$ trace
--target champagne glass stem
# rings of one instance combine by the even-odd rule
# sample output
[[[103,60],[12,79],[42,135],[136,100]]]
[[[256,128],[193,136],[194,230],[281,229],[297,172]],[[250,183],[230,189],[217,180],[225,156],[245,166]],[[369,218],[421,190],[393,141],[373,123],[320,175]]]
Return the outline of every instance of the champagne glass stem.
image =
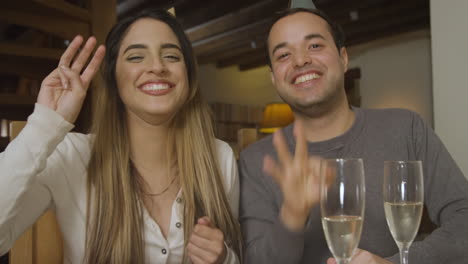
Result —
[[[350,262],[348,260],[344,259],[335,259],[337,260],[337,264],[347,264]]]
[[[408,264],[408,260],[409,250],[408,248],[404,248],[400,249],[400,263],[403,264]]]

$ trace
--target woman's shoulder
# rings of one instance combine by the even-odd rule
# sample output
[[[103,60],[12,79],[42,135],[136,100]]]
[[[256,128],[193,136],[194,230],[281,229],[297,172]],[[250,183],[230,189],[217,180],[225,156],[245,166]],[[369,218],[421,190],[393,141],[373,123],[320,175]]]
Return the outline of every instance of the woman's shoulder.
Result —
[[[233,155],[233,151],[230,145],[226,142],[216,138],[215,141],[215,146],[218,153],[218,157],[220,155]]]
[[[237,164],[234,153],[231,147],[228,143],[218,139],[215,139],[215,145],[217,152],[218,163],[222,178],[224,187],[229,196],[232,192],[232,191],[238,188],[238,175]]]

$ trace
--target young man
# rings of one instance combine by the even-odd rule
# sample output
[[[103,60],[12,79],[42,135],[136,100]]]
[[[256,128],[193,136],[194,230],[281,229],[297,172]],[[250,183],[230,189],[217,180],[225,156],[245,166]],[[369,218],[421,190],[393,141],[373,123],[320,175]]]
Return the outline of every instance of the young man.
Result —
[[[398,249],[388,229],[383,208],[382,191],[383,165],[385,160],[422,160],[424,172],[425,201],[431,220],[439,227],[423,241],[414,242],[410,249],[409,260],[410,264],[441,264],[458,263],[468,260],[468,183],[440,140],[416,113],[401,109],[367,110],[349,106],[344,89],[344,74],[347,69],[348,59],[342,32],[338,27],[319,11],[306,9],[290,9],[279,15],[271,27],[267,41],[272,81],[282,99],[290,105],[295,115],[296,124],[259,141],[241,153],[240,161],[241,183],[241,200],[240,217],[245,243],[245,262],[258,264],[335,263],[330,254],[325,240],[320,219],[318,169],[321,158],[363,158],[366,178],[366,208],[363,230],[359,246],[351,264],[378,264],[399,263]]]

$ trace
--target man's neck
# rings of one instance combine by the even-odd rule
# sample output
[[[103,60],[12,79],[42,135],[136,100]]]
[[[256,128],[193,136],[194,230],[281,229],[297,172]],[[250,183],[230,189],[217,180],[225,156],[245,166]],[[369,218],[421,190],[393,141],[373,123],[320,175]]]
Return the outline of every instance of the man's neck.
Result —
[[[318,142],[328,140],[339,136],[345,133],[353,124],[355,119],[355,115],[353,111],[349,108],[347,104],[343,104],[343,105],[339,107],[326,112],[321,115],[312,117],[301,114],[296,113],[295,118],[302,121],[305,131],[307,141],[312,142]]]

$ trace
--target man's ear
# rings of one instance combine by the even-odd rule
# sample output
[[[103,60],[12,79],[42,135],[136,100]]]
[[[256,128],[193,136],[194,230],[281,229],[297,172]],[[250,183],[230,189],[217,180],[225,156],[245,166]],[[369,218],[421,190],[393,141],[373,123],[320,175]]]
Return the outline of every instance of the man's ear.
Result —
[[[272,69],[270,67],[270,74],[271,80],[273,85],[276,86],[276,82],[274,74]]]
[[[344,69],[344,72],[346,72],[348,68],[348,58],[347,49],[344,47],[342,47],[340,51],[340,55]]]

